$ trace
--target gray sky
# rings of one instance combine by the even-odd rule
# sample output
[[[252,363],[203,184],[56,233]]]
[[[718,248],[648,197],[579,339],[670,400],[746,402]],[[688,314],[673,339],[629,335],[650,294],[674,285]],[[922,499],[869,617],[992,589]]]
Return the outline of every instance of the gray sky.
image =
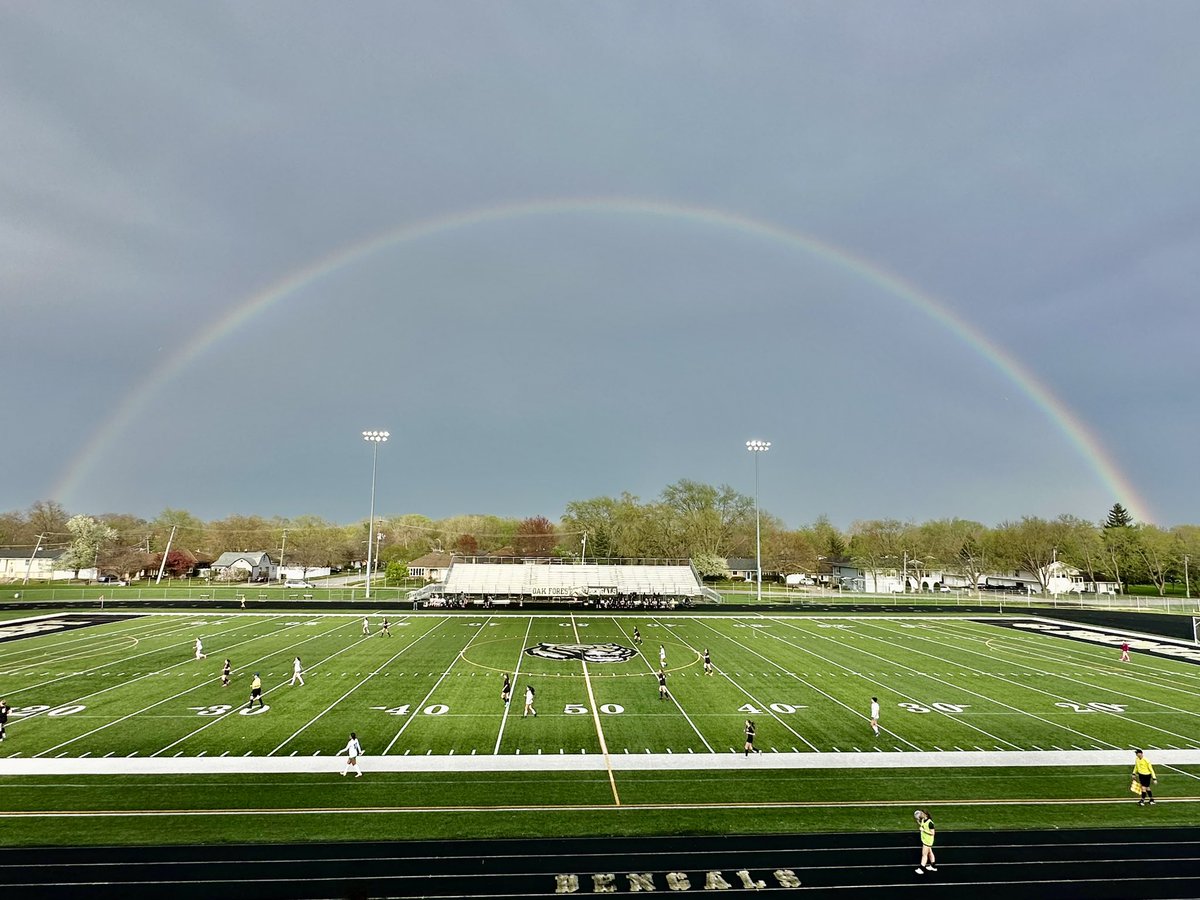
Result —
[[[1165,525],[1200,521],[1196,473],[1200,250],[1199,3],[654,2],[12,3],[0,8],[0,370],[7,400],[1,509],[53,497],[75,512],[153,514],[170,505],[210,518],[236,513],[366,517],[372,452],[358,433],[386,427],[394,438],[379,451],[378,511],[559,516],[568,501],[628,491],[647,499],[680,477],[755,489],[749,437],[775,442],[761,464],[761,505],[794,526],[816,519],[969,517],[992,523],[1026,514],[1101,517],[1116,499]],[[1119,474],[1107,478],[1035,397],[941,316],[941,309],[972,328],[1090,431]],[[341,251],[399,229],[462,214],[464,222],[364,253],[237,319],[269,287]],[[522,216],[478,213],[558,201]],[[937,306],[923,306],[887,280],[900,279]],[[857,270],[830,259],[838,251],[862,262]]]

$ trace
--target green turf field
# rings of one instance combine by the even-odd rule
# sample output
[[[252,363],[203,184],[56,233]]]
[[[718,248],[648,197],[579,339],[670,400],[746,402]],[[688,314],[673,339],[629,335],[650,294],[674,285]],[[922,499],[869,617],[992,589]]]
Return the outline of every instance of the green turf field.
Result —
[[[0,819],[0,843],[112,841],[111,818],[58,817],[59,812],[174,812],[114,830],[129,840],[247,837],[225,817],[275,810],[292,816],[279,830],[290,837],[348,838],[359,825],[335,811],[370,811],[376,837],[545,833],[532,814],[557,807],[555,834],[903,827],[911,804],[961,801],[962,827],[1125,822],[1132,747],[1145,747],[1151,759],[1200,750],[1200,668],[1193,662],[1138,653],[1125,664],[1113,648],[968,619],[912,616],[433,614],[390,616],[391,637],[378,633],[382,614],[371,613],[366,636],[361,615],[274,613],[154,614],[0,643],[0,693],[14,709],[0,757],[6,811],[39,816]],[[1196,798],[1200,768],[1187,762],[1158,765],[1163,797]],[[345,762],[334,757],[353,729],[364,745],[366,779],[337,778]],[[1157,823],[1194,821],[1197,807],[1191,802],[1156,807]],[[1075,751],[1083,763],[1032,768],[1047,751]],[[958,768],[955,753],[992,753],[985,768]],[[261,673],[265,707],[247,709],[250,678]],[[877,738],[868,724],[871,697],[881,702],[881,732]],[[746,719],[756,722],[755,756],[743,755]],[[522,716],[525,686],[535,686],[537,718]],[[1082,754],[1118,750],[1120,763],[1100,765]],[[513,702],[506,708],[499,695],[504,672],[514,679]],[[659,699],[660,646],[669,695]],[[305,684],[291,685],[295,656],[299,655]],[[232,684],[221,686],[221,663],[232,660]],[[710,650],[715,673],[704,675],[700,656]],[[194,659],[194,639],[201,638],[207,659]],[[190,810],[220,811],[221,816],[178,816]],[[582,661],[580,645],[600,645]],[[137,762],[147,774],[122,773]]]

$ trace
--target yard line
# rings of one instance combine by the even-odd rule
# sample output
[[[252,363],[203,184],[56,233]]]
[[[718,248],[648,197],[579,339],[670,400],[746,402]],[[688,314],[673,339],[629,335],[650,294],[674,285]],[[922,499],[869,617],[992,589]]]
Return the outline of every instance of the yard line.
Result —
[[[722,669],[717,669],[718,673],[750,699],[761,706],[771,717],[798,738],[815,752],[820,752],[817,747],[801,734],[785,722],[766,704],[759,700],[731,677]],[[734,639],[727,636],[713,628],[705,622],[701,622],[709,629],[746,650],[764,659],[770,660]],[[694,652],[699,651],[681,636],[675,635],[682,643]]]
[[[1130,722],[1152,730],[1184,740],[1193,740],[1193,736],[1180,734],[1158,726],[1153,725],[1131,716],[1127,713],[1118,713],[1096,710],[1105,715],[1117,717],[1124,721]],[[1029,685],[1025,685],[1000,675],[994,675],[998,680],[1064,701],[1071,701],[1069,697]],[[1098,690],[1105,690],[1092,683],[1086,683],[1066,675],[1056,675],[1039,668],[1035,665],[1025,664],[1030,670],[1043,676],[1054,677]],[[1143,697],[1130,694],[1130,698],[1164,707],[1172,712],[1194,716],[1199,714]],[[967,647],[958,647],[964,652],[979,656],[989,655]],[[941,644],[933,638],[920,637],[919,639]],[[924,651],[913,650],[920,653]]]
[[[157,756],[161,754],[231,716],[239,714],[242,707],[239,703],[226,712],[218,716],[212,717],[204,724],[155,752],[150,756]],[[342,648],[313,664],[313,669],[358,646],[368,640],[369,636],[361,636],[350,644]],[[264,689],[263,697],[291,682],[289,676],[271,688]],[[309,638],[294,646],[299,646],[309,641],[323,637],[344,626],[340,625],[330,631]]]
[[[510,686],[514,692],[516,689],[517,677],[519,673],[520,665],[524,656],[524,649],[528,644],[533,618],[529,617],[525,636],[520,649],[516,666],[514,670]],[[498,754],[510,709],[511,702],[504,705],[501,723],[493,751],[493,755]]]
[[[1038,720],[1053,727],[1067,731],[1077,736],[1099,741],[1113,747],[1118,746],[1078,731],[1065,725],[1059,724],[1030,712],[1023,710],[979,692],[968,689],[959,684],[914,669],[912,673],[953,688],[962,692]],[[995,740],[1001,741],[1017,749],[1021,749],[1019,745],[992,734],[968,722],[964,719],[950,714],[943,714],[947,717]],[[905,648],[909,652],[916,653],[941,662],[950,662],[944,658],[912,648]],[[884,644],[890,647],[895,647],[889,642],[866,633],[860,632],[861,637]],[[824,635],[814,634],[803,629],[797,629],[808,635],[824,638]],[[861,648],[859,652],[875,656],[879,656]],[[784,622],[792,628],[797,626]],[[869,626],[872,623],[861,623]],[[1018,682],[1008,682],[1014,684]]]
[[[585,684],[598,737],[600,748],[608,775],[615,805],[620,806],[620,799],[615,781],[608,749],[604,737],[586,660],[581,657],[580,661],[585,680]],[[571,622],[577,644],[581,642],[574,613],[571,613]]]
[[[55,678],[51,680],[20,688],[12,689],[8,690],[7,695],[10,696],[28,691],[46,687],[46,686],[60,682],[66,678],[70,678],[99,673],[103,675],[110,675],[111,672],[100,671],[111,665],[111,662],[94,666],[61,678]],[[163,652],[166,648],[159,647],[153,650],[146,651],[127,658],[126,661]],[[165,668],[174,668],[178,665],[194,662],[193,657],[190,656]],[[34,718],[41,713],[25,717],[21,721],[26,721]],[[104,692],[104,690],[86,695],[86,697],[91,697]],[[283,616],[272,616],[274,620]],[[228,632],[217,632],[216,634],[221,635]],[[69,702],[73,703],[78,702],[77,699]],[[229,629],[229,631],[235,631],[238,629]]]
[[[674,691],[669,690],[668,695],[688,723],[693,729],[710,753],[716,752],[703,735],[693,721],[688,715],[676,697]],[[614,616],[613,622],[621,632],[624,637],[632,643],[623,625],[622,626]],[[644,663],[648,666],[651,674],[654,675],[655,671],[651,662],[644,654],[637,654],[642,658]]]
[[[476,637],[483,633],[493,616],[488,616],[459,652],[455,656],[451,663],[419,704],[413,710],[423,708],[438,687],[442,683]],[[397,733],[385,748],[381,756],[386,756],[407,728],[417,717],[414,711],[400,728]]]
[[[206,684],[217,680],[216,675],[199,685],[194,685],[169,697],[165,698],[132,713],[128,714],[68,740],[35,755],[40,756],[48,753],[106,729],[169,702],[201,688]],[[110,690],[125,686],[134,682],[126,682],[84,697],[79,699],[86,699],[97,694],[104,693]],[[342,623],[329,631],[317,636],[311,637],[299,643],[305,643],[310,640],[325,636],[338,628],[345,627],[345,623]],[[263,656],[251,663],[251,665],[264,659],[266,659],[278,651],[272,651],[272,653]],[[257,637],[248,639],[241,643],[249,643],[262,637]],[[175,665],[181,665],[195,660],[188,660]],[[285,626],[285,631],[290,628],[299,626]],[[240,645],[234,644],[235,647]]]
[[[417,637],[370,673],[366,677],[300,728],[266,755],[272,756],[336,706],[383,669],[394,660],[445,623],[444,618]]]
[[[143,629],[152,630],[163,625],[162,621],[143,613],[134,622],[118,622],[55,633],[31,634],[28,638],[10,642],[8,652],[0,652],[0,667],[15,667],[8,674],[14,674],[20,669],[35,665],[45,665],[48,657],[50,663],[74,657],[70,655],[59,657],[53,656],[71,645],[100,643],[110,641],[123,643]],[[71,639],[50,644],[46,643],[46,639],[71,635]],[[128,628],[111,631],[104,630],[111,625],[130,625]],[[25,661],[15,658],[24,654],[37,655],[36,659]],[[27,641],[41,638],[32,644]]]
[[[869,721],[869,717],[837,698],[821,690],[814,685],[804,679],[794,675],[791,676],[796,680],[820,694],[831,700],[854,714],[860,718]],[[881,731],[885,732],[895,738],[907,744],[915,750],[919,750],[922,748],[898,734],[885,727],[881,726]],[[788,645],[802,650],[810,655],[819,656],[811,651],[787,641],[777,634],[767,632],[768,636],[780,640]],[[835,661],[831,660],[824,660],[831,662],[848,671],[848,667],[843,666]],[[881,683],[870,679],[866,679],[876,684],[882,685]],[[756,655],[763,656],[746,647],[749,652],[756,653]],[[897,691],[893,691],[901,696],[908,696]],[[770,660],[766,657],[761,657],[763,658]],[[731,638],[729,640],[735,640]],[[831,637],[829,640],[833,640]],[[810,744],[808,746],[814,746]],[[721,634],[721,632],[716,633]]]
[[[1084,653],[1084,659],[1061,655],[1075,646],[1094,650],[1100,648],[1070,640],[1059,638],[1057,642],[1049,645],[1041,643],[1031,634],[1013,630],[1012,638],[1027,639],[1013,641],[1018,649],[1010,650],[1001,644],[1000,652],[1016,653],[1025,648],[1037,652],[1043,661],[1048,662],[1087,666],[1088,672],[1074,673],[1076,677],[1088,677],[1097,675],[1112,676],[1133,680],[1141,685],[1177,692],[1193,698],[1200,697],[1200,692],[1185,689],[1179,682],[1180,671],[1164,672],[1152,667],[1144,667],[1135,662],[1131,664],[1110,663],[1090,658]],[[988,638],[955,627],[954,632],[960,639],[983,644],[992,652],[996,652],[1000,638]],[[953,627],[959,623],[944,622],[939,624],[945,627]],[[1046,639],[1054,638],[1052,634],[1045,634]],[[1054,652],[1047,652],[1048,646],[1054,648]],[[1198,715],[1191,711],[1184,711],[1191,715]],[[1032,676],[1033,672],[1026,672],[1026,676]],[[978,624],[973,622],[968,628]],[[1192,664],[1180,663],[1185,666]]]

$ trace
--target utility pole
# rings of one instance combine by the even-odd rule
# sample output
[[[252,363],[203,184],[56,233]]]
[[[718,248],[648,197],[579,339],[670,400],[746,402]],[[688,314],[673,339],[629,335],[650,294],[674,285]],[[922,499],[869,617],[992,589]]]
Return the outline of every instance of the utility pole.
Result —
[[[282,541],[278,571],[279,578],[284,579],[283,569],[284,565],[284,558],[286,547],[286,541],[288,530],[284,528],[282,535]]]
[[[23,583],[23,585],[27,585],[30,577],[30,574],[33,561],[40,549],[41,544],[45,536],[45,533],[41,533],[38,537],[35,547],[27,563],[27,567]]]
[[[156,581],[156,584],[161,583],[167,559],[170,551],[177,526],[173,525],[168,541],[167,546],[162,558]]]

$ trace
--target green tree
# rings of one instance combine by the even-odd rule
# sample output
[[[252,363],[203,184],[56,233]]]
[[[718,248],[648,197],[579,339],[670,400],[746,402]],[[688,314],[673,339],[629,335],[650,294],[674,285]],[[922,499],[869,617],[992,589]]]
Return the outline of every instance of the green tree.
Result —
[[[1182,568],[1178,540],[1174,534],[1151,524],[1138,525],[1137,553],[1142,562],[1149,581],[1157,588],[1160,597],[1165,595],[1167,584],[1174,579],[1176,571]]]
[[[112,528],[89,516],[77,515],[66,521],[66,528],[71,537],[67,549],[60,558],[58,565],[74,571],[76,578],[80,569],[97,566],[102,546],[117,539],[118,533]]]
[[[732,575],[728,567],[726,558],[719,554],[711,553],[701,553],[692,557],[691,561],[702,578],[709,580],[727,579]]]
[[[905,526],[896,519],[855,521],[850,528],[849,554],[855,565],[870,573],[877,585],[881,572],[899,572],[904,552],[903,539]]]
[[[1129,527],[1135,524],[1132,515],[1119,503],[1114,503],[1109,512],[1104,527],[1109,528],[1114,528]]]

